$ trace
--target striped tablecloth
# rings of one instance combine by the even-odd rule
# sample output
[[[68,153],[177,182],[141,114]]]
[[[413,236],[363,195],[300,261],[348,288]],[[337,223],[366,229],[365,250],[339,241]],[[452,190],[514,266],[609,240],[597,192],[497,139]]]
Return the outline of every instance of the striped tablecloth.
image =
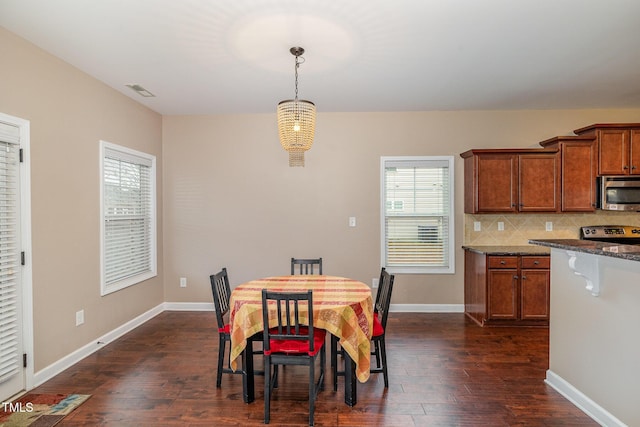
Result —
[[[370,374],[370,341],[372,333],[373,302],[370,288],[364,283],[347,278],[321,275],[296,275],[264,278],[239,285],[232,291],[230,304],[231,344],[231,367],[236,370],[238,358],[247,345],[247,338],[264,330],[262,312],[261,291],[266,288],[273,291],[296,292],[313,291],[313,307],[314,327],[319,327],[340,338],[340,344],[356,364],[356,376],[360,382],[366,382]],[[309,318],[303,312],[302,319]]]

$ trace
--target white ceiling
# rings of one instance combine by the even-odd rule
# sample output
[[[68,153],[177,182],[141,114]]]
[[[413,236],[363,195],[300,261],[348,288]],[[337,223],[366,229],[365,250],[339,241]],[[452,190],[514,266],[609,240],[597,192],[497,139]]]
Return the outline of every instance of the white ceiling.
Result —
[[[288,48],[299,45],[305,48],[305,63],[299,67],[299,97],[313,101],[319,112],[603,108],[640,108],[640,0],[46,0],[0,0],[0,25],[161,114],[274,113],[277,102],[294,97],[294,59]],[[157,96],[144,99],[126,86],[137,83]]]

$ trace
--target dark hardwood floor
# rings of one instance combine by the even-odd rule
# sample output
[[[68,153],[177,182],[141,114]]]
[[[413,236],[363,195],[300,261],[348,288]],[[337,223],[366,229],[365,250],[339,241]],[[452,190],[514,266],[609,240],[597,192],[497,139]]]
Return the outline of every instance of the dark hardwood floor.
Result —
[[[548,330],[543,328],[480,328],[460,314],[391,313],[388,326],[388,351],[390,370],[390,387],[385,391],[381,374],[373,374],[368,382],[358,384],[358,404],[352,408],[345,406],[342,379],[337,393],[332,391],[328,363],[325,389],[318,397],[315,419],[318,426],[592,426],[599,425],[543,382],[548,364]],[[58,426],[234,426],[263,425],[263,378],[256,378],[256,402],[243,404],[241,378],[237,375],[224,375],[221,389],[215,387],[217,345],[217,329],[213,312],[165,312],[114,342],[32,391],[36,393],[71,393],[92,394],[91,398],[66,418]],[[307,372],[303,367],[288,366],[281,376],[279,389],[274,392],[271,414],[271,425],[306,425],[308,418]],[[261,366],[261,356],[256,356],[256,366]]]

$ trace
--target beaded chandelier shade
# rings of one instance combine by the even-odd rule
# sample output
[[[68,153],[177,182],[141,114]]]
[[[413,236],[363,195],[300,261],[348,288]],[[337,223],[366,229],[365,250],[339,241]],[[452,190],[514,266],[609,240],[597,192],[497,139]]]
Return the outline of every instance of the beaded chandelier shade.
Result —
[[[304,166],[304,152],[310,149],[312,145],[315,131],[315,125],[316,107],[312,102],[298,99],[298,69],[300,64],[299,60],[304,52],[304,49],[300,47],[293,47],[289,50],[295,57],[295,98],[292,100],[285,100],[280,102],[277,107],[277,116],[279,136],[282,147],[289,153],[289,166]]]

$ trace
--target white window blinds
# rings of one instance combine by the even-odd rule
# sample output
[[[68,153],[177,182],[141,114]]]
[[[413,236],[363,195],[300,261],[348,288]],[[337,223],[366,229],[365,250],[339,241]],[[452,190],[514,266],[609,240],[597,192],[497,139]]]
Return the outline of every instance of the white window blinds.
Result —
[[[453,156],[442,157],[383,157],[381,162],[382,218],[382,264],[390,271],[396,273],[454,273],[453,248]]]
[[[103,295],[147,279],[156,275],[155,176],[155,157],[111,144],[103,142],[102,173],[103,254],[102,289]]]
[[[20,269],[19,214],[19,128],[0,122],[0,384],[17,375],[21,368],[19,311],[18,292]]]

